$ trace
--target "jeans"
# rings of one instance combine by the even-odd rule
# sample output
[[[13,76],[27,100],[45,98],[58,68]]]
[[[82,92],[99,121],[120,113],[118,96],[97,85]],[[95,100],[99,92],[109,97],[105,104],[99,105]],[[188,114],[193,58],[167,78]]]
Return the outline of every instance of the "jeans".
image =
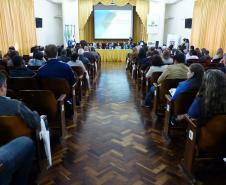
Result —
[[[10,183],[18,185],[27,185],[30,170],[31,170],[35,152],[35,148],[33,142],[30,138],[26,137],[20,137],[13,140],[5,145],[0,147],[0,161],[3,165],[3,171],[0,172],[0,184],[3,185],[9,185]]]
[[[152,85],[149,90],[145,98],[145,105],[147,106],[151,106],[154,95],[155,87]]]

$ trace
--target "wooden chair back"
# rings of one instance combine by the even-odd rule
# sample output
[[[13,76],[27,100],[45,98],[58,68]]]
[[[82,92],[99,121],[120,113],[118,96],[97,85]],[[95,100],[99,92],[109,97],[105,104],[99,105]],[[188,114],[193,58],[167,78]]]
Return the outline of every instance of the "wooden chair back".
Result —
[[[7,85],[9,89],[12,89],[16,91],[23,90],[35,90],[39,89],[38,83],[36,79],[37,78],[31,77],[9,77],[7,81]]]
[[[226,149],[226,115],[217,115],[207,122],[207,124],[201,128],[201,131],[198,140],[199,155],[218,156],[225,157]]]
[[[78,66],[74,66],[70,67],[72,68],[75,73],[76,73],[77,77],[82,78],[84,74],[84,71],[82,67]]]
[[[205,160],[208,159],[218,159],[222,160],[223,157],[225,157],[226,147],[226,115],[217,115],[210,119],[203,127],[199,128],[198,129],[198,124],[197,120],[193,120],[186,116],[186,120],[188,125],[187,132],[187,137],[185,145],[184,157],[182,161],[182,166],[186,173],[191,177],[193,176],[193,170],[196,159],[200,160],[200,159],[204,158]]]
[[[68,96],[66,97],[71,97],[71,89],[69,84],[67,80],[62,78],[42,78],[41,77],[40,82],[41,89],[45,90],[49,90],[53,92],[56,98],[58,98],[62,95],[60,94],[65,94]]]
[[[159,94],[160,100],[161,102],[165,102],[165,94],[168,94],[170,89],[172,88],[176,88],[178,86],[179,82],[186,80],[184,79],[167,79],[165,80],[161,83],[161,84],[159,88]]]
[[[26,136],[31,137],[33,131],[29,128],[28,128],[26,123],[19,117],[15,116],[0,116],[0,145],[6,144],[8,142],[18,137],[22,136]]]
[[[54,95],[51,91],[47,90],[24,90],[20,91],[20,96],[22,100],[31,110],[35,110],[36,111],[41,115],[47,115],[47,118],[50,123],[53,122],[57,121],[57,112],[58,114],[57,105],[57,101]]]
[[[153,72],[151,78],[150,77],[151,83],[150,81],[151,85],[153,83],[157,83],[158,78],[161,76],[162,72]]]
[[[187,113],[188,110],[196,96],[197,92],[197,90],[195,91],[182,92],[173,103],[173,108],[172,115],[175,116]]]

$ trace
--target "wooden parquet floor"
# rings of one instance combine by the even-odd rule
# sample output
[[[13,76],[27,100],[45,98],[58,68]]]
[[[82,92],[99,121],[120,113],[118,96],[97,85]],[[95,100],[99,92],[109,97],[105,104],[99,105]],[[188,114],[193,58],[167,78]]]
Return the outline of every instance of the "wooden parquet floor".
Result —
[[[162,120],[157,120],[152,117],[149,109],[141,107],[140,102],[139,89],[127,74],[124,68],[124,64],[114,63],[103,63],[101,72],[89,95],[85,97],[79,111],[77,123],[77,127],[71,130],[72,137],[68,139],[64,146],[57,146],[53,148],[53,167],[40,173],[39,182],[40,185],[187,185],[188,182],[180,168],[179,165],[183,152],[183,141],[178,141],[167,144],[162,137],[161,132]]]

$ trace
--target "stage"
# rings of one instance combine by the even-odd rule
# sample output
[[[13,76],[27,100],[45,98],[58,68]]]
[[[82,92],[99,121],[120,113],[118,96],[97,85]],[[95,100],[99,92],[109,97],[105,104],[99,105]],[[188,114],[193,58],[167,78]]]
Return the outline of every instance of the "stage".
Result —
[[[128,53],[132,52],[132,50],[130,49],[96,49],[96,53],[97,52],[99,53],[101,57],[101,61],[104,62],[124,62],[126,61],[126,57]]]

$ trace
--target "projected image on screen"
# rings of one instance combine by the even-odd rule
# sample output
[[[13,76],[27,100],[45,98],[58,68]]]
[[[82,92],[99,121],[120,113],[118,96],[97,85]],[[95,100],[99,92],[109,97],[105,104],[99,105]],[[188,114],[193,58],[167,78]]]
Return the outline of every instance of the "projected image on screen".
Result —
[[[127,39],[132,36],[132,10],[94,10],[94,19],[95,39]]]

